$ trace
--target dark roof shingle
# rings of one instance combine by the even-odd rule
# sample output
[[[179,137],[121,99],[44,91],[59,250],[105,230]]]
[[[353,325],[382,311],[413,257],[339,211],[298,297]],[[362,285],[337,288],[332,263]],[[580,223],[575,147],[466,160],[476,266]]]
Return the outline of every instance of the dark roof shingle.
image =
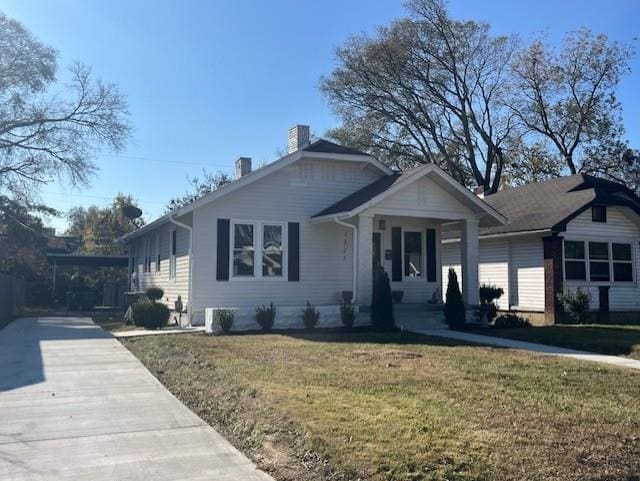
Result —
[[[480,229],[480,235],[486,235],[543,230],[564,230],[564,223],[595,201],[610,205],[626,205],[640,212],[640,199],[623,185],[610,181],[583,174],[577,174],[546,181],[533,183],[518,187],[505,189],[491,195],[486,196],[484,200],[492,207],[504,215],[510,221],[504,225]],[[442,237],[457,237],[454,229]]]
[[[301,149],[301,150],[309,152],[326,153],[340,154],[361,155],[369,155],[361,151],[348,147],[343,146],[323,139],[320,139],[313,142],[307,146]]]

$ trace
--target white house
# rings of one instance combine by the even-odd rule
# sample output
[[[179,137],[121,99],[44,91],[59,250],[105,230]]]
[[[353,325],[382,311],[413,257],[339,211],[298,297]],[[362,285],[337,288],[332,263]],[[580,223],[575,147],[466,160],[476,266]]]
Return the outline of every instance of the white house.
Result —
[[[339,304],[343,291],[353,291],[355,304],[366,310],[371,298],[373,265],[380,263],[390,275],[393,289],[404,291],[403,304],[425,306],[437,288],[442,293],[441,231],[443,224],[457,223],[460,232],[461,276],[464,285],[475,288],[462,290],[465,301],[471,306],[478,303],[478,229],[497,227],[506,223],[505,217],[455,181],[435,165],[426,165],[401,173],[394,172],[370,155],[323,140],[309,143],[309,127],[298,125],[289,130],[289,154],[255,171],[251,171],[251,159],[243,157],[236,162],[236,180],[184,207],[178,209],[121,238],[129,246],[130,267],[137,291],[156,285],[164,289],[165,301],[171,308],[179,295],[188,308],[188,320],[194,324],[202,324],[206,307],[236,309],[236,328],[255,327],[255,307],[273,302],[278,308],[276,327],[301,325],[300,311],[308,300],[321,311],[321,325],[339,325]]]
[[[575,291],[579,288],[590,293],[590,306],[601,320],[640,320],[640,295],[638,259],[640,259],[640,199],[624,185],[580,174],[499,191],[485,198],[486,202],[509,219],[507,224],[480,228],[479,279],[481,283],[503,287],[504,295],[497,301],[502,310],[516,311],[536,324],[552,324],[559,321],[562,315],[562,308],[557,298],[557,292]],[[455,226],[451,226],[443,233],[442,263],[444,273],[450,266],[459,271],[461,258],[460,237]]]

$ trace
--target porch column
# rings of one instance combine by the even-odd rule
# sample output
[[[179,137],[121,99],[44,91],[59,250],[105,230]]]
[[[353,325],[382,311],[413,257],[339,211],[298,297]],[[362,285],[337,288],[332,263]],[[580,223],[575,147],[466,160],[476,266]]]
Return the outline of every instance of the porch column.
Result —
[[[460,221],[461,243],[461,259],[462,281],[462,294],[465,304],[468,308],[479,304],[479,278],[478,271],[479,251],[478,222],[477,218]],[[467,315],[472,314],[467,311]]]
[[[371,302],[371,296],[373,277],[373,273],[372,264],[373,260],[372,243],[373,221],[373,215],[367,214],[358,214],[357,256],[358,260],[357,265],[357,282],[358,286],[357,295],[357,303],[361,306],[368,306]]]

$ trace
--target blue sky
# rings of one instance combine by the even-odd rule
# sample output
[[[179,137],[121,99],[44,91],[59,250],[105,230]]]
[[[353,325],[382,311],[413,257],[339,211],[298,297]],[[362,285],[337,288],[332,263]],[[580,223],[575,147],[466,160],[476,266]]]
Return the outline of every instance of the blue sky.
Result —
[[[187,189],[186,177],[199,174],[202,169],[232,171],[233,161],[240,156],[252,156],[255,165],[273,160],[286,143],[287,128],[296,123],[309,124],[317,136],[337,123],[319,92],[319,78],[332,70],[334,49],[354,33],[367,32],[403,14],[402,0],[325,0],[321,2],[237,0],[222,1],[188,0],[0,0],[0,10],[25,24],[38,38],[59,50],[62,67],[77,59],[90,65],[104,80],[116,82],[128,97],[135,131],[133,141],[121,155],[104,154],[95,159],[100,171],[89,189],[75,190],[54,183],[44,188],[43,200],[62,211],[77,205],[106,204],[119,190],[137,197],[148,221],[162,213],[164,202]],[[592,0],[450,0],[450,10],[455,17],[489,21],[497,33],[517,33],[525,40],[544,29],[553,41],[558,41],[566,31],[584,26],[623,42],[631,42],[639,33],[640,3],[636,0],[616,0],[608,3]],[[640,146],[640,55],[632,60],[633,73],[623,79],[619,91],[628,136],[635,146]],[[64,219],[51,219],[50,224],[62,230],[66,223]]]

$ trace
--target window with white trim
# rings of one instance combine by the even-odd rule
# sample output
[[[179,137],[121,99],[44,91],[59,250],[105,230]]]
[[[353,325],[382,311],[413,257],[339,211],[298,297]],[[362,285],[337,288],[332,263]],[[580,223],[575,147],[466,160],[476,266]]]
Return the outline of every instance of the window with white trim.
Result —
[[[231,270],[233,278],[283,278],[285,270],[285,224],[276,222],[232,221],[231,237]]]
[[[588,242],[589,260],[589,271],[590,275],[589,277],[592,282],[606,282],[610,281],[609,246],[608,242],[596,242],[590,241]]]
[[[624,282],[634,282],[633,269],[632,244],[623,242],[564,240],[564,278],[568,281],[587,281],[595,283]]]
[[[255,229],[253,224],[249,223],[233,223],[233,253],[232,257],[233,261],[233,277],[251,277],[255,276]]]
[[[633,282],[633,272],[632,249],[631,244],[625,243],[611,243],[613,267],[613,278],[614,282]]]
[[[403,253],[404,273],[404,277],[415,278],[421,278],[423,275],[423,240],[421,231],[404,231],[404,249]]]
[[[262,277],[282,277],[283,273],[283,224],[262,224]]]

